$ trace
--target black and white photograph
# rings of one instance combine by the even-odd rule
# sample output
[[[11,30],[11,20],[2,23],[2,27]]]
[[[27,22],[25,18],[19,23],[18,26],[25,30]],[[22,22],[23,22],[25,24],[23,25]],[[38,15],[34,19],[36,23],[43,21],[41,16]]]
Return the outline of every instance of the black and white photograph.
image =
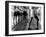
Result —
[[[37,30],[41,29],[40,21],[41,19],[40,7],[31,7],[31,8],[30,10],[30,6],[11,6],[13,7],[11,12],[12,22],[13,22],[12,29],[13,31],[17,31],[28,30]],[[31,10],[32,8],[32,12]]]
[[[26,2],[18,2],[12,1],[14,2],[7,2],[6,0],[6,15],[4,16],[8,17],[6,19],[6,25],[7,23],[6,28],[6,34],[8,35],[14,35],[18,34],[16,35],[21,34],[35,34],[39,33],[37,34],[44,33],[44,24],[45,26],[44,21],[45,21],[44,18],[45,18],[44,15],[45,11],[44,13],[44,3],[38,3]],[[8,30],[7,31],[7,29],[8,29]],[[8,34],[7,33],[8,31]]]

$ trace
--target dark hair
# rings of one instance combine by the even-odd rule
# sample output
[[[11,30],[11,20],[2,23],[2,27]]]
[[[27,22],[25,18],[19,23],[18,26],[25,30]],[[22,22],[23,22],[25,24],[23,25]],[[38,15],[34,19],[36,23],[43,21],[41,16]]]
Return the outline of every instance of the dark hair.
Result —
[[[32,9],[37,9],[39,7],[32,7]]]

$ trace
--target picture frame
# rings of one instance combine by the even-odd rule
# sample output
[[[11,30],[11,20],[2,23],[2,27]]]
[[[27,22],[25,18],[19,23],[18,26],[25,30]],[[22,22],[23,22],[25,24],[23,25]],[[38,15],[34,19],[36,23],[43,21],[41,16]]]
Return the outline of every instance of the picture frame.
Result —
[[[34,34],[45,34],[45,3],[39,3],[39,2],[5,1],[5,34],[6,36],[18,36],[18,35],[34,35]],[[11,28],[13,25],[10,24],[13,24],[12,16],[13,16],[12,10],[14,12],[13,10],[17,11],[18,10],[19,11],[18,9],[16,10],[16,9],[14,9],[16,6],[21,9],[22,6],[22,13],[23,11],[26,10],[26,9],[23,8],[24,5],[27,8],[27,10],[32,10],[33,9],[34,11],[40,8],[41,10],[40,9],[41,13],[40,14],[41,14],[41,17],[42,18],[40,24],[41,24],[41,29],[40,30],[36,30],[34,29],[34,30],[25,30],[25,31],[22,31],[20,30],[20,31],[14,31],[14,30],[12,31],[11,29],[13,29]],[[28,23],[29,24],[29,22]],[[14,7],[14,8],[13,8]],[[13,10],[12,9],[13,9]],[[20,11],[21,12],[21,11]],[[29,13],[30,14],[30,13]],[[15,15],[16,15],[16,14]],[[16,18],[16,17],[15,17]],[[15,26],[15,25],[14,26]]]

